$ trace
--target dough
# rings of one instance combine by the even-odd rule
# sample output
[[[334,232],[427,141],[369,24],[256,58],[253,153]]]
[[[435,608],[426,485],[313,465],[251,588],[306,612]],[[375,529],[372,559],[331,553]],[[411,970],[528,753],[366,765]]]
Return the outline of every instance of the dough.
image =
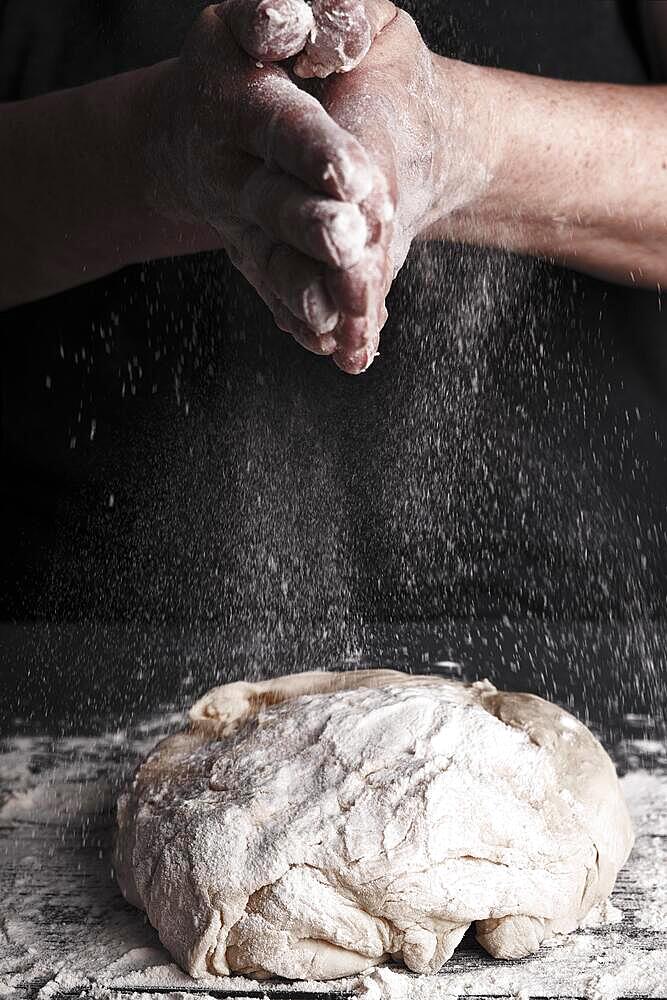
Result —
[[[607,898],[634,839],[612,762],[588,730],[568,713],[534,696],[499,692],[487,681],[468,685],[432,677],[371,670],[346,673],[307,673],[259,683],[236,683],[213,689],[192,707],[188,729],[161,742],[139,769],[118,805],[117,878],[127,899],[144,910],[172,955],[192,976],[242,974],[311,979],[335,978],[361,972],[393,956],[416,972],[437,973],[474,921],[478,940],[493,957],[516,958],[535,952],[545,937],[574,930],[592,907]]]

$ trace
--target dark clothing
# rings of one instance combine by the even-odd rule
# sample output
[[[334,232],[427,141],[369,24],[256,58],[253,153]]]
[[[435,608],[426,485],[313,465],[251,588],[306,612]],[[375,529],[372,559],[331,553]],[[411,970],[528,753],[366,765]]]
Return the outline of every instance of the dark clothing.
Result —
[[[512,254],[436,243],[414,247],[392,290],[380,356],[366,375],[351,379],[276,331],[266,309],[220,253],[150,264],[1,316],[2,440],[0,615],[6,618],[88,618],[217,627],[290,645],[308,631],[344,637],[355,620],[437,620],[449,616],[531,616],[594,619],[664,613],[667,584],[664,551],[667,522],[667,348],[657,295],[614,286]],[[622,4],[606,0],[450,0],[431,3],[408,3],[431,47],[447,56],[561,78],[633,83],[646,81],[643,57]],[[0,0],[0,97],[15,98],[84,81],[174,55],[201,3],[150,0],[101,3]]]

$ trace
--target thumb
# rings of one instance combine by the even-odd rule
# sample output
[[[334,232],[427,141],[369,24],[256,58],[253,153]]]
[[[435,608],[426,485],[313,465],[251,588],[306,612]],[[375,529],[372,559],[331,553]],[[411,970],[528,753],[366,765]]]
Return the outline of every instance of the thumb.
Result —
[[[396,17],[396,8],[390,0],[313,0],[314,27],[302,53],[295,63],[294,72],[302,78],[313,77],[324,78],[334,73],[347,72],[359,65],[377,36]]]
[[[238,45],[253,59],[269,62],[281,61],[291,57],[302,51],[313,28],[314,20],[311,8],[304,0],[228,0],[216,7],[216,12],[227,24]]]

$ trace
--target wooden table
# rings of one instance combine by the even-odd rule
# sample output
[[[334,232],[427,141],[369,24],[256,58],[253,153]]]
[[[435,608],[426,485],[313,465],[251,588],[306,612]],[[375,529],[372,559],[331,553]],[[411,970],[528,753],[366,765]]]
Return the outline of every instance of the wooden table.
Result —
[[[667,746],[661,740],[625,739],[614,749],[622,768],[642,763],[622,778],[636,828],[637,842],[631,860],[619,878],[613,901],[623,914],[620,922],[589,928],[544,946],[537,957],[505,964],[489,958],[467,939],[438,977],[419,977],[399,970],[379,973],[370,981],[348,980],[324,984],[257,983],[240,977],[194,982],[172,964],[144,916],[125,904],[113,881],[109,857],[115,796],[140,755],[181,720],[174,714],[150,720],[132,730],[118,730],[94,736],[59,738],[10,734],[0,755],[0,993],[18,1000],[70,996],[115,1000],[149,1000],[150,996],[197,997],[269,997],[390,996],[406,1000],[457,997],[581,998],[603,1000],[614,997],[667,999]]]

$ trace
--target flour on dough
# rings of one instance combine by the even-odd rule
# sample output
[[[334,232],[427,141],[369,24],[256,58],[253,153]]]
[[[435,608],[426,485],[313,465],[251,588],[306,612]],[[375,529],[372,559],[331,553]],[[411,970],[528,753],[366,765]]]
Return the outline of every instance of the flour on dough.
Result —
[[[362,972],[391,957],[416,972],[435,973],[448,960],[471,922],[483,947],[497,958],[516,958],[535,952],[546,937],[575,930],[593,907],[606,900],[634,839],[612,762],[588,730],[570,715],[533,695],[501,693],[486,681],[471,685],[389,671],[360,671],[347,673],[307,673],[254,684],[236,683],[213,689],[191,709],[189,728],[159,744],[139,769],[129,790],[119,799],[116,871],[125,898],[145,911],[174,958],[191,976],[242,974],[323,980]]]

